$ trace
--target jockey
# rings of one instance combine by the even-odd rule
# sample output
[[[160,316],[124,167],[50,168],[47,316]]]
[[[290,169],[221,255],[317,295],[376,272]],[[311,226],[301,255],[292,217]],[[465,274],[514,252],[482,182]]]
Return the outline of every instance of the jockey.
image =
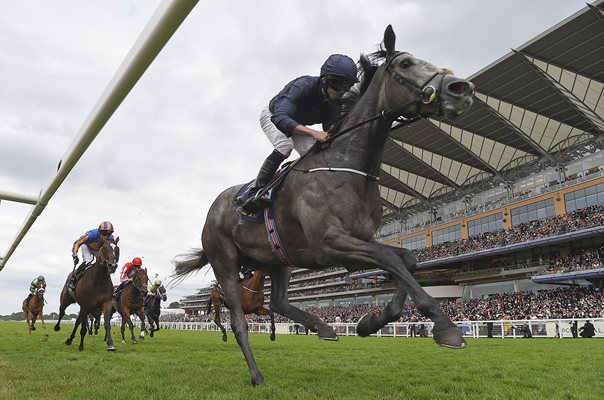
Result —
[[[157,291],[162,284],[161,280],[158,278],[152,283],[154,284],[149,284],[148,289],[149,296],[150,295],[156,295]]]
[[[100,224],[98,228],[88,231],[78,239],[74,243],[72,247],[72,256],[75,268],[79,262],[78,251],[81,247],[82,259],[83,259],[82,263],[72,275],[72,278],[69,285],[69,289],[75,291],[76,276],[80,274],[85,269],[86,265],[91,264],[96,256],[98,256],[98,251],[101,246],[101,238],[105,239],[114,240],[113,234],[114,228],[110,222],[105,221]]]
[[[239,272],[239,280],[240,282],[253,276],[254,275],[254,271],[245,267],[241,267],[241,268]]]
[[[137,272],[137,271],[141,269],[142,265],[142,261],[140,257],[135,257],[132,261],[127,263],[122,267],[121,282],[115,290],[113,295],[114,299],[118,299],[121,292],[127,284],[129,282],[133,279]]]
[[[43,282],[44,284],[43,286],[47,285],[46,284],[44,276],[41,275],[36,278],[30,283],[30,289],[29,287],[30,293],[27,298],[28,302],[34,294],[36,290],[38,287],[39,282]]]
[[[259,191],[270,182],[282,161],[286,159],[294,148],[301,155],[313,145],[315,141],[324,142],[329,139],[328,131],[340,118],[342,109],[341,98],[357,81],[357,68],[355,62],[347,56],[339,54],[332,54],[323,64],[320,71],[320,76],[301,76],[288,83],[269,103],[262,111],[260,115],[260,124],[264,132],[274,147],[273,151],[264,162],[253,184],[245,194],[237,198],[237,203],[243,205],[242,209],[249,213],[257,212],[262,203],[270,202],[267,196],[252,202],[247,202]],[[305,126],[317,124],[322,123],[322,130],[316,130]]]

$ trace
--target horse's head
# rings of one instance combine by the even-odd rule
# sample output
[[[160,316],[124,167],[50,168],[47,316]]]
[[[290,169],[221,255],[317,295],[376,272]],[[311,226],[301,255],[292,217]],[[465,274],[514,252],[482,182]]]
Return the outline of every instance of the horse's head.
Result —
[[[118,245],[119,237],[114,240],[105,239],[101,238],[101,246],[99,250],[99,260],[103,265],[107,266],[109,273],[114,273],[117,268],[119,260],[119,256],[120,252]]]
[[[158,295],[160,296],[162,301],[167,301],[167,296],[165,287],[162,284],[157,290]]]
[[[133,285],[141,292],[145,294],[146,294],[148,290],[147,287],[149,279],[148,278],[147,269],[145,268],[139,268],[141,269],[137,269],[137,271],[133,279],[132,280]]]
[[[37,290],[36,288],[35,295],[36,295],[40,297],[44,297],[43,296],[45,292],[45,288],[46,286],[45,284],[43,285],[38,285]]]
[[[449,119],[454,119],[460,116],[469,109],[473,101],[474,85],[469,81],[453,76],[450,70],[437,67],[408,53],[395,51],[395,43],[396,37],[390,24],[385,30],[381,55],[385,57],[385,61],[380,68],[384,76],[382,92],[385,98],[382,99],[382,106],[386,113],[392,111],[396,114],[391,117],[403,116],[409,118],[419,115],[423,116],[436,115],[443,116]]]
[[[46,287],[46,281],[44,280],[40,280],[37,282],[36,289],[38,289],[38,290],[42,289],[42,291],[44,291]]]

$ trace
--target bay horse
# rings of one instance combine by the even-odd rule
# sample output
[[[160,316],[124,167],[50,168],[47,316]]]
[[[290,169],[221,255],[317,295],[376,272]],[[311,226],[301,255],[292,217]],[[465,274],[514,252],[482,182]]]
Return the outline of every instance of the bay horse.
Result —
[[[88,315],[102,310],[104,317],[105,339],[108,351],[116,351],[112,340],[110,323],[112,311],[112,304],[113,286],[110,275],[117,269],[120,250],[118,246],[119,238],[112,240],[101,238],[101,245],[94,263],[84,271],[82,276],[78,279],[73,297],[68,291],[68,287],[73,271],[69,274],[62,290],[60,298],[60,305],[58,321],[54,327],[55,332],[60,330],[60,323],[68,306],[76,302],[80,305],[80,311],[71,335],[66,341],[65,345],[71,345],[78,327],[81,323],[79,352],[84,350],[84,339],[87,333]]]
[[[275,341],[275,331],[274,314],[271,310],[264,307],[264,289],[265,275],[260,269],[250,277],[243,280],[239,283],[240,291],[240,302],[243,314],[270,315],[271,321],[271,329],[270,340]],[[224,300],[215,284],[210,291],[210,299],[207,306],[206,314],[210,314],[213,305],[215,315],[214,322],[220,329],[222,333],[222,338],[223,342],[227,342],[227,335],[226,330],[221,323],[220,316],[222,303],[226,308],[230,309],[228,303]]]
[[[149,325],[149,333],[152,338],[155,332],[160,330],[159,318],[161,313],[161,301],[167,301],[167,296],[165,287],[162,285],[157,288],[156,294],[149,294],[145,300],[144,311],[148,321]]]
[[[361,56],[362,80],[348,95],[349,101],[354,101],[336,133],[332,134],[326,146],[316,144],[290,167],[288,176],[281,182],[273,208],[276,226],[281,238],[281,253],[285,254],[288,266],[319,269],[341,266],[352,272],[368,268],[380,268],[391,275],[396,285],[395,293],[382,312],[366,314],[357,324],[357,335],[368,336],[400,317],[408,293],[420,311],[434,322],[433,337],[436,343],[451,348],[463,348],[466,344],[460,331],[413,277],[417,262],[410,250],[378,243],[373,237],[381,223],[383,204],[378,183],[384,150],[387,144],[393,145],[388,136],[394,121],[406,124],[422,117],[441,116],[452,120],[462,115],[472,105],[474,87],[471,82],[455,77],[446,69],[439,68],[408,53],[395,51],[395,34],[390,25],[386,28],[380,49],[368,56]],[[223,288],[225,300],[230,306],[232,328],[247,363],[253,386],[265,381],[257,366],[250,347],[240,296],[238,273],[241,266],[265,270],[271,277],[270,309],[307,327],[322,339],[338,340],[335,331],[318,317],[292,306],[288,301],[287,292],[291,271],[271,249],[264,224],[250,222],[238,214],[234,201],[243,184],[226,189],[220,194],[209,209],[201,237],[202,247],[185,257],[175,260],[175,279],[181,279],[209,263]]]
[[[45,301],[44,296],[46,285],[45,281],[38,281],[37,286],[32,296],[27,298],[23,301],[22,308],[27,324],[29,333],[37,329],[34,325],[37,318],[39,317],[41,321],[43,329],[46,329],[45,324],[43,317],[43,309]]]
[[[147,331],[145,325],[145,316],[143,304],[144,296],[147,294],[148,276],[146,268],[139,268],[132,279],[126,285],[119,295],[118,299],[113,301],[113,309],[117,311],[121,316],[121,333],[122,343],[125,343],[125,327],[127,323],[131,334],[132,345],[138,343],[134,334],[134,326],[130,316],[135,314],[141,319],[141,332],[138,339],[143,340]]]

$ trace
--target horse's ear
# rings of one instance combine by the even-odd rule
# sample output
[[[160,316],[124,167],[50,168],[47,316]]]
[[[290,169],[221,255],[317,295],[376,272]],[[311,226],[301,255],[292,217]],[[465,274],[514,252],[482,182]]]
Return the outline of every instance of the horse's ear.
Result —
[[[115,244],[116,245],[117,245],[119,241],[119,237],[117,237],[114,242]]]
[[[383,43],[388,55],[394,54],[395,50],[395,46],[396,36],[391,25],[388,25],[384,33]]]

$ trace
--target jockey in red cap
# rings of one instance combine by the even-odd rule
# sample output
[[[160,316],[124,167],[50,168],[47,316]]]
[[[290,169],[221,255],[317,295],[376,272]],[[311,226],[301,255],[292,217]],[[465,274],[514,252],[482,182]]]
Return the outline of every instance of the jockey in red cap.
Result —
[[[119,285],[115,290],[113,297],[117,300],[121,292],[127,284],[129,282],[133,279],[136,273],[142,266],[142,261],[140,257],[135,257],[132,261],[125,264],[122,268],[121,281]]]

